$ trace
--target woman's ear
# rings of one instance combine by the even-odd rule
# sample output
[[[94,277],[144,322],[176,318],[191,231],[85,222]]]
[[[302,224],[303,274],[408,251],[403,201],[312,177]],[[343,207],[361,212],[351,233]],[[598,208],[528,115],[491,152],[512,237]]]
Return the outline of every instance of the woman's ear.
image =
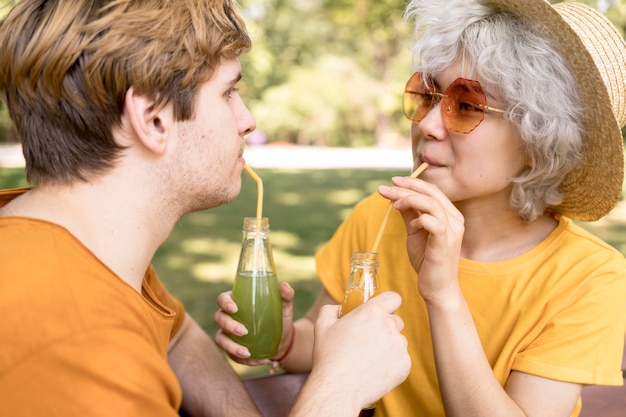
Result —
[[[124,104],[129,126],[133,133],[141,144],[150,151],[161,155],[165,150],[167,145],[168,135],[171,128],[172,119],[171,106],[162,106],[158,108],[155,105],[155,101],[144,95],[137,95],[132,87],[126,92]]]

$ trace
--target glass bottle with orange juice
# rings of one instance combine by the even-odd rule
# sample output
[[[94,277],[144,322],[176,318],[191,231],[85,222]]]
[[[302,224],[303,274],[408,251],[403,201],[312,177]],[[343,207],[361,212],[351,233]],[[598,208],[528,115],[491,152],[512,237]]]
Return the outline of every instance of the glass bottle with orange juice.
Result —
[[[354,309],[379,293],[379,277],[378,273],[379,261],[377,252],[354,251],[352,254],[350,275],[347,283],[339,316],[341,317]]]
[[[350,275],[347,283],[342,304],[339,313],[339,318],[347,314],[376,295],[380,292],[379,276],[378,272],[379,264],[378,253],[374,252],[354,251],[352,254]],[[364,410],[370,410],[378,406],[378,401],[365,407]]]

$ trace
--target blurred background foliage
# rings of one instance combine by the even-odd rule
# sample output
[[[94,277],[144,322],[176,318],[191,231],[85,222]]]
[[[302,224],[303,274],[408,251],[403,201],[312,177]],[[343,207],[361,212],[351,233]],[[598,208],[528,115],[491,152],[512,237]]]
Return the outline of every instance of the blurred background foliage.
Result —
[[[252,51],[242,57],[244,76],[242,95],[257,118],[258,132],[250,139],[262,142],[284,142],[302,145],[354,147],[359,146],[394,146],[406,144],[408,124],[403,120],[400,98],[406,81],[411,74],[410,27],[403,21],[402,14],[407,0],[239,0],[253,43]],[[599,9],[626,33],[626,0],[586,0],[585,2]],[[15,132],[11,129],[6,107],[0,102],[0,142],[17,142]],[[0,17],[7,12],[6,2],[0,2]]]
[[[253,42],[252,52],[242,57],[245,87],[243,94],[258,122],[258,129],[269,142],[286,142],[303,145],[334,146],[393,146],[405,143],[407,139],[407,125],[402,115],[400,98],[406,81],[411,73],[410,38],[410,26],[404,23],[402,13],[407,1],[387,0],[240,0]],[[626,0],[587,0],[588,4],[599,9],[621,29],[622,33],[626,32]]]

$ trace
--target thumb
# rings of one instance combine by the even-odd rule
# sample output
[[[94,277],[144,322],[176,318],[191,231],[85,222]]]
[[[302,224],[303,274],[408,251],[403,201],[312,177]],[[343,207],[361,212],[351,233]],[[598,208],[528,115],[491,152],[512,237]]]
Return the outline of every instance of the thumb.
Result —
[[[339,305],[325,305],[321,307],[317,320],[315,324],[315,334],[323,334],[340,319],[338,317],[339,309]]]
[[[387,313],[391,314],[395,313],[400,306],[402,301],[401,297],[398,293],[391,291],[386,291],[370,299],[365,303],[356,309],[379,309]]]

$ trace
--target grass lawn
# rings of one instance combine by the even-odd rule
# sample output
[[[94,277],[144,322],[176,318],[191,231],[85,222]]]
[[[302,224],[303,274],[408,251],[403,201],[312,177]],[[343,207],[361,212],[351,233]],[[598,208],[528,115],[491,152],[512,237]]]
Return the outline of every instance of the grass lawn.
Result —
[[[312,170],[255,169],[264,182],[264,195],[263,214],[270,219],[271,239],[279,280],[289,282],[296,291],[296,318],[301,317],[311,305],[320,289],[314,268],[314,254],[321,245],[330,238],[341,221],[348,215],[355,203],[376,189],[379,184],[388,183],[393,175],[407,175],[405,171],[349,169]],[[256,215],[257,186],[244,172],[241,195],[229,205],[190,214],[179,221],[169,238],[156,253],[153,263],[162,280],[171,292],[184,303],[188,311],[210,335],[214,335],[217,329],[212,320],[216,307],[215,301],[218,294],[232,287],[241,244],[243,218]],[[603,220],[583,225],[626,255],[626,221]],[[0,168],[0,188],[26,186],[22,169]],[[241,375],[248,376],[265,373],[265,369],[234,366]]]

